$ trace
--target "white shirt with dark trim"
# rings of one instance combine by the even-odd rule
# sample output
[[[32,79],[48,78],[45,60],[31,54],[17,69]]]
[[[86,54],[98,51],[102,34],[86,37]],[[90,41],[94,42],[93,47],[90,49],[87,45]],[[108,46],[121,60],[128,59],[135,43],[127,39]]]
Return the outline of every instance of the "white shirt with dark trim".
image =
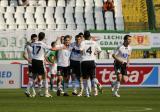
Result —
[[[27,45],[29,44],[25,45],[24,51],[26,55],[27,53],[27,58],[30,59],[32,59],[33,55],[32,57],[32,49],[31,45]],[[31,65],[30,62],[29,65]]]
[[[95,53],[97,52],[101,52],[101,49],[99,45],[98,47],[98,45],[95,41],[91,40],[86,40],[82,41],[82,43],[80,45],[80,49],[82,52],[82,61],[91,61],[91,60],[95,61],[96,59]]]
[[[72,42],[70,46],[72,50],[71,53],[70,59],[76,61],[81,61],[81,56],[80,49],[80,45],[77,45],[76,42],[73,42],[73,44]]]
[[[66,48],[64,49],[58,50],[58,54],[57,59],[58,57],[57,62],[57,66],[66,67],[68,67],[70,64],[70,59],[71,49],[70,48]],[[61,45],[56,45],[57,48],[63,48],[64,46],[64,44],[59,44]]]
[[[24,51],[26,55],[27,53],[28,58],[31,59],[32,59],[32,49],[31,45],[25,45]]]
[[[114,54],[123,60],[123,62],[126,62],[127,63],[128,58],[131,54],[132,50],[131,46],[126,47],[123,45],[119,45],[121,46],[118,46],[116,50],[115,49]]]
[[[31,44],[31,45],[33,49],[32,55],[34,56],[31,58],[38,60],[44,60],[45,58],[46,51],[50,49],[51,47],[46,44],[45,43],[41,41],[38,41]]]

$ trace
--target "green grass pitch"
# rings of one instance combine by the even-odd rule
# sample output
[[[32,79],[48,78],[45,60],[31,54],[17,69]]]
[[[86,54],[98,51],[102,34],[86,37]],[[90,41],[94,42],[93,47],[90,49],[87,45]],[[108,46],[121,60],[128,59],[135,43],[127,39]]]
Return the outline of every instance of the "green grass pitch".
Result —
[[[56,96],[55,93],[51,92],[53,96],[53,98],[49,98],[41,97],[38,96],[34,98],[27,98],[24,94],[24,89],[0,89],[0,112],[160,112],[160,88],[121,88],[120,93],[121,97],[120,98],[112,97],[111,93],[110,88],[104,88],[104,93],[97,96],[96,97],[92,96],[90,98],[82,97],[71,96],[67,97],[61,96]]]

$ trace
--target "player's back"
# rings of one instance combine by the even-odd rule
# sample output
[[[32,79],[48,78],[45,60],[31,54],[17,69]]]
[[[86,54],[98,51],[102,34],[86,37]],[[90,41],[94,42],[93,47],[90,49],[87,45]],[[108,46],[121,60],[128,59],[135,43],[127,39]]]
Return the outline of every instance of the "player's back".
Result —
[[[81,51],[82,49],[82,61],[93,60],[95,60],[96,59],[95,54],[96,51],[101,51],[101,49],[97,44],[95,41],[89,40],[86,40],[82,41],[80,48]]]
[[[45,44],[45,43],[41,41],[36,41],[38,42],[35,42],[31,45],[33,49],[32,53],[33,57],[33,59],[42,60],[44,60],[45,54],[47,49],[48,50],[50,47]]]

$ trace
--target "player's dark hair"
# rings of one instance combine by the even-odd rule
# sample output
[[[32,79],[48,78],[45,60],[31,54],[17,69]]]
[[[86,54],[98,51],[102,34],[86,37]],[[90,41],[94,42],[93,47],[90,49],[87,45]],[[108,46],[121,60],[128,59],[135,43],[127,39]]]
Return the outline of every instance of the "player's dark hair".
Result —
[[[80,35],[76,35],[75,38],[76,39],[80,37],[81,39],[82,37]]]
[[[38,40],[41,41],[45,38],[45,33],[44,32],[40,32],[38,36]]]
[[[84,31],[84,38],[87,40],[91,38],[90,32],[88,31]]]
[[[56,41],[53,41],[51,44],[52,48],[54,45],[55,47]]]
[[[32,34],[31,36],[31,40],[36,37],[38,36],[36,34]]]
[[[81,32],[77,35],[81,35],[80,36],[84,34]]]
[[[66,35],[65,37],[64,35],[64,40],[68,39],[67,38],[71,39],[71,36],[70,35]]]
[[[132,36],[129,35],[125,35],[124,38],[124,40],[126,40],[130,37]]]

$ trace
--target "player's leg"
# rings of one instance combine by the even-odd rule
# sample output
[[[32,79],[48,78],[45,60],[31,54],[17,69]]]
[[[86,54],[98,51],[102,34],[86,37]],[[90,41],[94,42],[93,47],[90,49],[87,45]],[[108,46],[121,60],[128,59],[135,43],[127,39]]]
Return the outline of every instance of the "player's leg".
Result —
[[[120,86],[122,81],[127,82],[128,81],[127,72],[126,64],[122,64],[120,67],[120,73],[118,74],[117,81],[115,88],[114,94],[116,97],[120,97],[120,95],[118,93]]]
[[[83,79],[82,74],[78,79],[79,81],[79,85],[80,89],[78,95],[76,96],[82,96],[84,89],[83,83]]]
[[[31,89],[33,85],[33,81],[32,76],[31,66],[28,66],[28,70],[29,72],[28,77],[29,79],[26,90],[25,89],[25,93],[27,97],[31,97],[32,96],[30,92],[30,88]],[[34,91],[32,92],[35,92],[35,90],[33,88]]]
[[[71,66],[72,73],[71,76],[72,80],[72,84],[73,90],[72,95],[77,95],[77,88],[76,81],[77,79],[80,83],[80,78],[79,80],[80,76],[80,61],[75,61],[71,60],[70,62],[71,62],[70,66]]]
[[[38,73],[41,77],[42,76],[43,83],[44,89],[44,96],[47,97],[51,97],[53,96],[49,93],[49,89],[48,86],[49,88],[48,84],[47,75],[47,71],[43,61],[39,61],[39,69]],[[40,79],[40,81],[41,81],[41,80]]]
[[[117,87],[116,93],[115,93],[117,97],[120,97],[119,93],[118,95],[118,91],[120,87],[121,82],[122,83],[124,83],[128,82],[127,69],[126,64],[122,64],[121,67],[121,76],[119,76],[119,82],[117,82],[117,84],[116,89]]]
[[[30,66],[29,75],[30,73],[29,78],[29,80],[32,91],[32,97],[35,97],[36,96],[35,85],[35,84],[32,71],[32,66]]]
[[[98,80],[99,79],[95,78],[95,82],[97,85],[98,90],[102,95],[103,91],[103,88],[101,84]]]
[[[89,83],[89,76],[85,75],[87,76],[83,76],[83,84],[85,92],[85,96],[88,97],[90,97],[89,89],[88,85],[89,87],[88,81]]]
[[[70,67],[68,66],[69,67],[64,67],[64,74],[63,72],[64,76],[63,74],[64,80],[64,95],[62,96],[69,96],[68,91],[68,86],[70,75]]]
[[[32,65],[30,65],[28,66],[29,70],[29,80],[26,91],[25,92],[25,93],[27,97],[31,97],[36,95],[35,88],[34,90],[35,81],[34,81],[36,77],[36,61],[34,60],[32,60]],[[30,89],[31,87],[32,89],[33,93],[32,91],[33,94],[31,96]]]
[[[90,97],[90,93],[88,93],[92,90],[88,87],[91,85],[90,78],[90,77],[92,73],[91,71],[93,70],[92,67],[93,69],[93,64],[95,64],[89,61],[85,61],[81,63],[81,67],[83,79],[84,88],[86,97]]]
[[[56,78],[57,70],[57,64],[56,63],[51,65],[50,66],[50,75],[51,73],[50,82],[50,89],[55,92],[57,91],[54,87],[54,82]]]
[[[114,63],[114,68],[116,77],[116,81],[112,81],[111,84],[112,95],[115,96],[116,96],[116,95],[118,91],[120,86],[120,82],[122,78],[121,70],[121,66],[120,63]]]
[[[122,74],[120,72],[117,76],[117,81],[115,83],[114,91],[113,92],[113,96],[120,97],[120,95],[118,93],[121,83],[122,78]]]
[[[117,79],[119,72],[119,65],[118,64],[114,62],[114,69],[116,77],[116,80],[115,81],[111,81],[111,89],[113,95],[113,93],[115,88],[116,82],[117,84]]]
[[[91,66],[92,65],[90,69],[90,76],[91,80],[94,93],[93,92],[94,96],[96,96],[98,95],[98,90],[97,85],[98,81],[96,77],[95,68],[96,67],[94,62],[91,62]]]
[[[63,88],[62,90],[63,84],[63,71],[62,73],[63,69],[63,68],[59,66],[57,68],[57,96],[60,96],[63,92]]]
[[[98,91],[96,82],[96,78],[92,78],[91,82],[92,80],[92,85],[94,93],[94,96],[97,96],[98,95]]]
[[[71,75],[72,83],[72,89],[73,87],[72,95],[77,95],[77,91],[76,82],[76,74],[72,73]]]
[[[80,69],[77,69],[77,71],[76,75],[77,79],[79,82],[79,92],[77,96],[82,96],[84,89],[83,82],[83,78],[81,68],[81,62],[79,62],[78,68]]]

